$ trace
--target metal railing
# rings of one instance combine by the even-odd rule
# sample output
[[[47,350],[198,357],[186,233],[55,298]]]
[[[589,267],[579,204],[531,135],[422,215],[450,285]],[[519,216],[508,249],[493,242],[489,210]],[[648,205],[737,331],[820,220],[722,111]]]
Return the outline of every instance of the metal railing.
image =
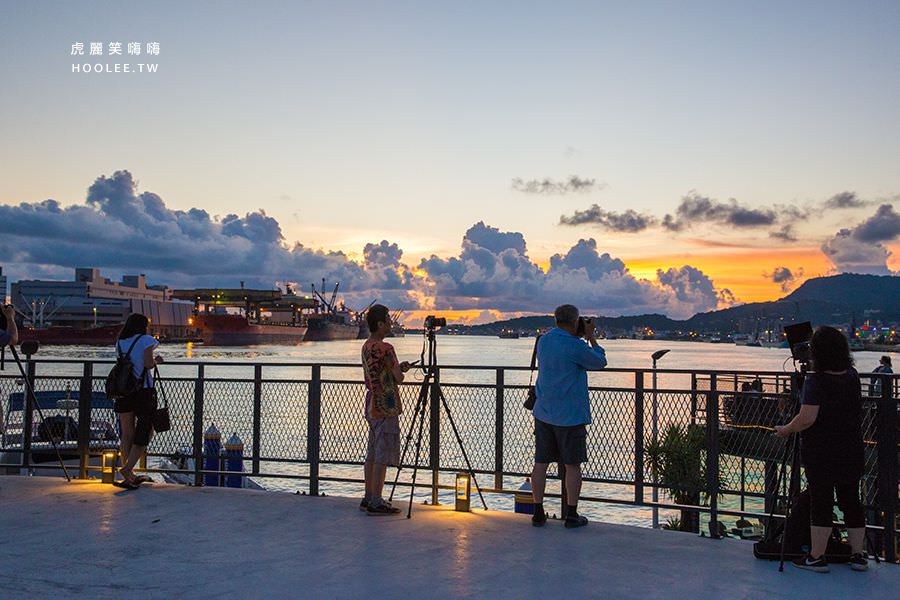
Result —
[[[588,462],[582,467],[585,485],[581,501],[702,513],[708,519],[711,538],[720,536],[719,518],[724,515],[765,519],[769,511],[787,497],[776,476],[786,445],[772,435],[772,426],[789,419],[790,373],[777,372],[661,369],[607,369],[591,373],[589,390],[593,423],[588,429]],[[364,389],[359,364],[322,363],[173,362],[164,367],[171,375],[162,380],[169,403],[173,429],[154,436],[147,455],[166,458],[180,452],[194,457],[192,471],[177,470],[199,486],[207,474],[308,481],[308,494],[319,495],[322,482],[362,483],[362,478],[328,471],[335,465],[361,465],[365,460],[366,426],[363,416]],[[527,367],[440,366],[436,371],[483,492],[490,494],[515,494],[507,479],[529,476],[533,462],[532,416],[522,406],[527,394]],[[861,488],[870,526],[877,534],[887,560],[896,560],[898,497],[898,412],[900,405],[900,375],[863,375],[863,427],[867,461]],[[92,406],[102,389],[111,361],[28,360],[25,368],[37,394],[67,387],[78,399],[78,433],[68,455],[77,458],[79,475],[86,478],[97,443],[92,443],[91,420],[112,417],[111,408]],[[439,489],[450,488],[440,477],[466,467],[433,396],[423,438],[424,467],[432,476],[425,484],[436,502]],[[666,480],[649,453],[654,431],[675,441],[692,431],[702,433],[701,471],[693,482]],[[245,443],[245,472],[203,469],[204,431],[214,422],[225,436],[235,431]],[[22,435],[18,446],[5,437],[3,452],[20,459],[0,466],[29,470],[55,467],[50,463],[37,464],[33,455],[46,450],[47,442],[33,439],[34,415],[27,402],[22,405]],[[25,390],[15,371],[0,372],[0,395],[6,432],[13,401]],[[400,420],[404,441],[419,385],[414,381],[401,385],[401,395],[406,411]],[[654,488],[665,501],[649,499]],[[659,386],[646,385],[655,372]],[[147,469],[172,473],[174,469]]]

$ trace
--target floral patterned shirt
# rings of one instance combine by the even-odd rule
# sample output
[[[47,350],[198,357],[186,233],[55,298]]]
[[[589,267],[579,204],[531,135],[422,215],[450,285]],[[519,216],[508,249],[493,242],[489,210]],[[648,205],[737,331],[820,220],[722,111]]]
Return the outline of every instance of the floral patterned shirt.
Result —
[[[365,415],[370,416],[370,405],[372,398],[384,394],[387,388],[392,387],[397,388],[393,376],[393,370],[399,363],[393,346],[387,342],[370,338],[363,344],[361,352],[364,369],[364,374],[367,391],[365,402]]]

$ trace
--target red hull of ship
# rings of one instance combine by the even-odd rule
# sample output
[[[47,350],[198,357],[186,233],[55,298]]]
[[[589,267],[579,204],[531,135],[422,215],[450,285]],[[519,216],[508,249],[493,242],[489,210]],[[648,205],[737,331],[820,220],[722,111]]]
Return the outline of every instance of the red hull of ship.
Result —
[[[122,326],[109,326],[84,329],[63,327],[42,329],[22,328],[19,331],[20,342],[29,341],[36,341],[43,345],[113,345]]]
[[[252,324],[244,317],[237,315],[215,315],[201,314],[194,317],[193,321],[195,326],[199,328],[204,345],[217,346],[235,346],[269,344],[298,344],[303,340],[307,330],[305,325]]]

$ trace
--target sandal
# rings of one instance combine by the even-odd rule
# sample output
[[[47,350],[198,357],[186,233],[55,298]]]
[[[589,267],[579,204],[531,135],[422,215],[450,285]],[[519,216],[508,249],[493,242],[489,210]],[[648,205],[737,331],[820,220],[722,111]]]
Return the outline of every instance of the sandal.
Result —
[[[140,484],[151,481],[151,477],[144,475],[136,475],[133,481],[138,484]]]

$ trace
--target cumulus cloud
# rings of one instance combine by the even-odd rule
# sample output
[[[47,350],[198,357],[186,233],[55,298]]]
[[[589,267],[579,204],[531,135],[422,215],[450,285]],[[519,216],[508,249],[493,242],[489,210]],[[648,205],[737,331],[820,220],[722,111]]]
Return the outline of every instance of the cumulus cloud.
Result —
[[[665,271],[657,269],[657,279],[661,285],[666,286],[673,291],[678,301],[696,307],[698,312],[715,309],[719,306],[721,300],[726,304],[734,304],[734,296],[729,289],[717,290],[711,279],[700,270],[694,267],[686,265],[678,269],[670,268]]]
[[[275,281],[294,281],[306,292],[308,283],[326,279],[328,286],[340,280],[344,301],[359,308],[376,299],[394,308],[462,309],[547,313],[562,302],[573,302],[588,313],[614,315],[658,312],[681,318],[729,302],[730,292],[717,289],[705,274],[690,266],[660,272],[654,281],[633,277],[622,260],[602,251],[594,239],[580,239],[565,252],[552,256],[546,272],[528,256],[525,237],[519,232],[504,231],[479,221],[466,231],[457,256],[423,258],[415,270],[403,262],[403,249],[386,239],[364,245],[362,265],[349,259],[344,253],[309,248],[298,242],[288,243],[277,220],[262,210],[216,217],[202,209],[174,210],[153,192],[141,191],[129,171],[119,171],[108,177],[99,177],[88,190],[85,202],[64,207],[56,200],[0,206],[0,217],[4,230],[0,245],[9,273],[34,274],[70,275],[73,267],[97,266],[114,273],[146,273],[152,282],[178,287],[229,286],[244,280],[251,287],[271,288]]]
[[[553,255],[546,273],[526,255],[524,243],[499,243],[518,238],[479,223],[465,233],[459,256],[446,258],[434,256],[422,260],[418,268],[427,275],[425,282],[427,295],[434,299],[434,309],[484,309],[493,308],[504,311],[548,312],[563,302],[575,303],[586,313],[614,315],[660,312],[679,317],[687,317],[698,311],[716,307],[719,301],[719,293],[705,275],[695,269],[682,280],[674,276],[661,278],[654,282],[638,279],[630,274],[623,261],[599,250],[595,239],[581,239],[566,252]],[[481,245],[479,241],[492,244],[493,250]]]
[[[891,204],[881,204],[873,215],[852,229],[844,228],[822,244],[821,249],[837,271],[842,272],[877,274],[893,274],[886,264],[892,253],[884,246],[883,242],[890,242],[900,237],[900,216]]]
[[[620,213],[604,210],[598,204],[594,204],[584,211],[576,210],[574,214],[570,216],[561,215],[559,224],[573,226],[587,224],[595,225],[610,231],[632,233],[643,231],[657,223],[657,219],[653,215],[639,213],[631,209]]]
[[[775,283],[780,285],[782,292],[788,292],[797,283],[804,272],[802,268],[799,269],[795,272],[788,267],[780,266],[774,268],[772,272],[763,273],[763,276],[771,280]]]
[[[551,178],[524,180],[520,178],[514,178],[511,183],[512,190],[528,194],[559,195],[564,195],[570,193],[587,193],[603,187],[602,183],[598,184],[595,179],[582,178],[576,175],[573,175],[565,180],[558,181]]]
[[[384,242],[382,246],[369,252],[370,260],[365,266],[355,263],[342,253],[309,249],[298,243],[287,245],[278,221],[259,210],[242,215],[229,214],[220,219],[212,218],[207,211],[195,208],[185,211],[169,209],[158,195],[150,192],[138,193],[136,182],[129,171],[118,171],[110,177],[100,177],[89,187],[85,204],[62,207],[56,200],[0,206],[0,222],[4,223],[4,235],[0,243],[0,250],[9,262],[65,267],[96,266],[119,271],[147,273],[152,280],[174,286],[233,285],[242,279],[252,286],[271,288],[275,281],[294,280],[301,284],[318,280],[339,281],[347,299],[354,304],[367,304],[373,296],[400,306],[411,306],[414,299],[404,287],[411,287],[406,271],[399,263],[399,249]],[[385,262],[392,251],[397,260]]]

